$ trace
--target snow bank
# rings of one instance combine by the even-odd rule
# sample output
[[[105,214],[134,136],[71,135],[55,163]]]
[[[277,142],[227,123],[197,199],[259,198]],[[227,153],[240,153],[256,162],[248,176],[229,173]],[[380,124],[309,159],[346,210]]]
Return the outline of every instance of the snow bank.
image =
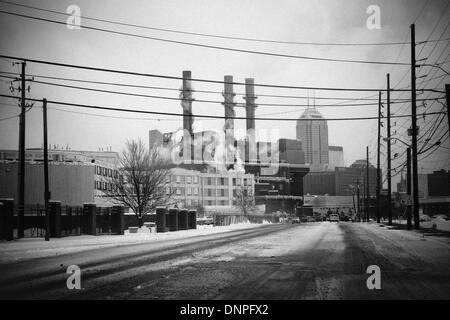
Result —
[[[51,238],[48,242],[41,238],[24,238],[8,242],[4,241],[0,241],[0,263],[5,263],[28,259],[60,255],[88,250],[132,244],[136,244],[148,242],[154,243],[155,242],[194,237],[196,236],[228,232],[235,230],[251,228],[256,228],[264,224],[243,223],[226,226],[198,225],[197,229],[183,230],[174,232],[160,233],[129,233],[127,229],[125,235],[112,235],[92,236],[88,235],[64,237],[65,238]]]

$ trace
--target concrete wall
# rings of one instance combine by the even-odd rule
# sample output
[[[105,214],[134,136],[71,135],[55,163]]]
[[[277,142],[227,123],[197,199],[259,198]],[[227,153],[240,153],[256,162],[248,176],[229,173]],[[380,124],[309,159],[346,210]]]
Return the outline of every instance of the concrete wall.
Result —
[[[88,202],[94,202],[94,166],[88,165],[49,164],[49,175],[51,199],[61,201],[63,205],[81,205]],[[44,169],[42,163],[27,163],[25,170],[25,204],[44,204]],[[18,163],[0,163],[0,198],[12,198],[17,199],[17,188],[18,176],[17,171],[18,167]]]

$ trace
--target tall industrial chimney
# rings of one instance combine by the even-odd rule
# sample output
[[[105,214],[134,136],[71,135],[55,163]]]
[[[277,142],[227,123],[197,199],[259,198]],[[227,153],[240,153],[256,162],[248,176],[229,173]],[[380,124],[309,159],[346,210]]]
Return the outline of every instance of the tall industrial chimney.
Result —
[[[246,100],[246,126],[247,130],[251,129],[255,129],[255,113],[256,105],[255,103],[256,97],[254,93],[254,79],[252,78],[246,78],[245,81],[245,95],[244,99]]]
[[[256,98],[254,91],[254,78],[245,78],[245,96],[244,98],[246,102],[246,107],[245,105],[246,113],[246,119],[247,141],[248,141],[246,151],[246,161],[252,162],[257,160],[256,150],[255,123],[255,112],[256,106],[255,102]]]
[[[234,99],[235,94],[233,91],[233,77],[229,75],[228,75],[224,77],[224,91],[223,96],[224,96],[225,118],[225,130],[229,130],[233,131],[234,129],[234,119],[235,115],[234,106],[235,106]]]
[[[181,105],[183,109],[183,140],[182,149],[183,159],[185,163],[189,163],[193,158],[194,154],[193,133],[193,122],[192,107],[193,95],[191,75],[191,71],[183,71],[183,79],[182,88],[180,93]]]
[[[224,98],[225,120],[224,130],[225,132],[225,141],[226,145],[227,155],[226,161],[229,163],[234,163],[234,120],[235,114],[234,105],[235,107],[234,98],[235,94],[233,91],[233,77],[230,75],[226,75],[224,78],[224,90],[223,94]]]
[[[182,87],[180,95],[181,101],[181,105],[183,109],[183,129],[188,131],[192,137],[193,131],[192,101],[193,99],[192,92],[191,75],[191,71],[183,71],[183,78]]]

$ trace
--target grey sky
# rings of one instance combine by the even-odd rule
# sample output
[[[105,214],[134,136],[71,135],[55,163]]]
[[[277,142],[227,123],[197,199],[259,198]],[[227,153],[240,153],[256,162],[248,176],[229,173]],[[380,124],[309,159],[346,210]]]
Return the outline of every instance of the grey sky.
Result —
[[[386,73],[391,73],[391,84],[401,87],[410,85],[409,74],[398,84],[409,68],[402,66],[350,64],[263,56],[198,48],[103,33],[84,29],[70,31],[67,27],[0,14],[1,54],[108,68],[177,76],[181,76],[182,70],[191,70],[193,78],[223,80],[223,75],[233,75],[235,81],[243,82],[246,77],[254,77],[256,83],[284,84],[301,86],[385,88]],[[70,4],[80,5],[82,15],[147,26],[223,35],[293,41],[330,42],[381,42],[404,41],[408,35],[409,27],[425,4],[425,0],[405,1],[236,1],[15,1],[16,2],[64,12]],[[49,111],[49,140],[50,144],[69,145],[73,149],[95,149],[112,146],[114,151],[122,149],[125,139],[140,138],[147,142],[149,129],[168,131],[180,128],[182,124],[181,118],[162,116],[117,113],[53,106]],[[388,61],[395,61],[401,50],[399,61],[410,62],[410,46],[331,47],[272,44],[207,38],[123,27],[82,20],[82,24],[170,39],[245,49],[330,58]],[[51,87],[34,83],[31,87],[30,97],[79,103],[159,111],[182,112],[178,101],[172,101],[106,94]],[[365,146],[370,144],[371,160],[375,165],[376,120],[366,121],[328,122],[330,145],[343,145],[347,165],[357,159],[365,157]],[[125,76],[38,65],[29,63],[26,72],[36,74],[179,88],[181,81]],[[430,0],[416,23],[416,40],[421,41],[428,37],[448,2],[443,0]],[[329,107],[319,109],[325,118],[377,116],[377,106]],[[27,115],[27,147],[41,146],[42,141],[41,108],[37,104]],[[18,148],[18,118],[0,122],[0,148]],[[442,148],[420,165],[426,171],[449,167],[449,149]],[[277,112],[283,113],[273,117],[299,117],[304,107],[261,107],[256,110],[256,116]],[[256,127],[279,128],[281,137],[295,138],[295,122],[279,122],[257,121]],[[370,30],[366,27],[367,7],[372,4],[381,6],[381,30]],[[0,3],[1,9],[65,21],[61,16],[12,6]],[[319,91],[313,93],[318,97],[377,97],[377,93],[357,92],[352,93]],[[223,106],[216,104],[194,103],[194,113],[224,115]],[[256,94],[308,95],[306,90],[286,90],[256,87]],[[442,53],[442,60],[449,56],[448,41],[438,43],[428,62],[433,62]],[[219,128],[224,124],[222,120],[196,120],[194,127],[204,129]],[[115,88],[113,90],[178,97],[177,92]],[[259,97],[258,103],[293,103],[306,104],[306,100]],[[439,38],[450,20],[449,7],[430,38]],[[392,120],[397,123],[393,130],[406,139],[405,132],[410,123],[405,120]],[[208,83],[193,83],[194,89],[222,91],[222,86]],[[1,105],[0,119],[18,114],[18,108]],[[84,115],[54,110],[56,109],[136,119],[119,119]],[[222,95],[196,93],[195,98],[223,101]],[[425,86],[443,88],[449,78],[440,78],[429,82]],[[392,113],[397,114],[408,113],[410,106],[392,105]],[[18,71],[8,61],[0,60],[0,71]],[[428,43],[418,58],[427,57],[435,44]],[[1,81],[1,93],[8,93],[9,82]],[[418,75],[434,73],[435,69],[421,68]],[[436,102],[428,111],[438,111],[442,106]],[[403,152],[402,145],[397,143],[392,152]],[[245,120],[237,120],[235,126],[244,128]],[[391,97],[409,98],[410,94],[396,94]],[[316,100],[316,104],[334,102],[329,100]],[[237,116],[245,116],[243,109],[237,109]],[[428,123],[436,118],[431,116],[424,120]],[[450,32],[448,28],[443,37],[448,39]],[[12,103],[12,100],[1,99],[1,103]],[[235,87],[235,92],[243,92],[243,88]],[[427,124],[420,120],[419,124],[422,128]],[[433,77],[439,76],[443,73],[438,71]],[[112,89],[107,87],[88,85],[94,87]],[[244,101],[237,95],[237,102]],[[448,139],[444,146],[449,147]],[[417,46],[418,53],[422,46]]]

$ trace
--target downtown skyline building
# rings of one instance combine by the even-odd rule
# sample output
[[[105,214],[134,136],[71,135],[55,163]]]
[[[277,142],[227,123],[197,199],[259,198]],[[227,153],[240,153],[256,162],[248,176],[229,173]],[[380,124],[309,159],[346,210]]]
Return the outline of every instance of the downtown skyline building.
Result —
[[[297,121],[296,130],[296,138],[301,141],[303,151],[305,155],[305,163],[310,165],[313,167],[328,167],[329,163],[328,127],[326,121],[318,110],[313,106],[306,109]]]

